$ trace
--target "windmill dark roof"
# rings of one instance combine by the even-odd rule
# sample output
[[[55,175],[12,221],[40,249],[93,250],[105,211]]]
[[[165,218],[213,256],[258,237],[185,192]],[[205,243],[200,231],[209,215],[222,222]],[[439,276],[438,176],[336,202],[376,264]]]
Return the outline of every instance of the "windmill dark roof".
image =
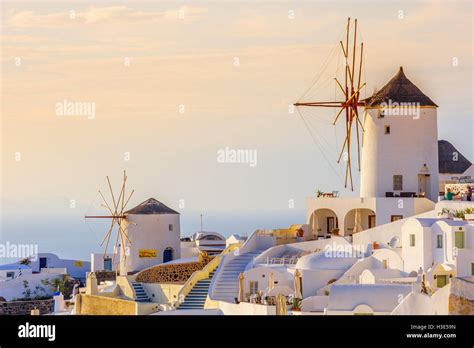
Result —
[[[443,140],[439,140],[438,143],[439,170],[439,173],[460,174],[464,173],[472,164],[469,160],[464,157],[450,142]],[[457,160],[453,160],[455,159],[454,154],[457,153]]]
[[[178,214],[180,213],[170,208],[157,200],[153,198],[149,198],[149,199],[145,201],[133,208],[125,212],[125,214],[141,215],[154,214]]]
[[[407,78],[404,73],[401,66],[398,73],[380,90],[370,97],[364,100],[366,107],[370,107],[377,106],[384,102],[389,103],[388,101],[400,103],[419,103],[420,106],[432,106],[437,107],[437,105]]]

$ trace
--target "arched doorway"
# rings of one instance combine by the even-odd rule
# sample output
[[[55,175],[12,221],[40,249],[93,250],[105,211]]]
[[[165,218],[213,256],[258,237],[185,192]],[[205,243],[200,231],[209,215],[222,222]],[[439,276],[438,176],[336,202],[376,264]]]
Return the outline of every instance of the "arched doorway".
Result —
[[[337,216],[335,212],[330,209],[323,208],[315,210],[311,215],[309,223],[311,230],[312,235],[314,239],[321,237],[327,237],[331,235],[333,229],[338,228],[339,224]]]
[[[169,247],[165,249],[163,255],[163,263],[165,263],[173,260],[173,248]]]
[[[346,236],[350,236],[363,230],[375,227],[376,221],[375,213],[373,210],[365,208],[357,208],[351,210],[345,215],[344,222],[344,230],[342,235]]]

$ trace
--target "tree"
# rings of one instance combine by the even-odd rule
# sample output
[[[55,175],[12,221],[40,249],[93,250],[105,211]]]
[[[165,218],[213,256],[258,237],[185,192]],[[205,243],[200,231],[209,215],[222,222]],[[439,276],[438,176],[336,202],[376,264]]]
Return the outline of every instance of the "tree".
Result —
[[[52,279],[53,280],[47,279],[45,279],[41,280],[42,284],[48,286],[49,286],[52,291],[57,291],[61,292],[64,296],[65,297],[69,297],[71,294],[72,287],[72,283],[70,277],[67,275],[61,275],[60,277]]]
[[[28,256],[27,258],[25,258],[21,260],[20,260],[19,264],[28,266],[29,265],[31,264],[31,260]]]

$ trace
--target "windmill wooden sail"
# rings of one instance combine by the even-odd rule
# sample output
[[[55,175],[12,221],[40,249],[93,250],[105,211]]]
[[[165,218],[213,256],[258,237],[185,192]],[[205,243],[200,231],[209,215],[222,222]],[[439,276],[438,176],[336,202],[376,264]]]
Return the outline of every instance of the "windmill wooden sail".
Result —
[[[333,124],[334,126],[342,114],[345,125],[345,139],[338,156],[337,163],[339,164],[344,153],[346,151],[345,187],[347,187],[349,180],[351,190],[353,190],[353,185],[351,161],[351,147],[353,139],[351,139],[354,128],[356,135],[356,144],[358,169],[360,172],[360,132],[364,130],[363,123],[359,115],[359,107],[364,106],[364,101],[360,99],[360,93],[366,83],[361,81],[363,60],[363,43],[360,44],[360,48],[357,47],[357,19],[355,19],[354,24],[352,42],[350,42],[351,20],[349,17],[347,23],[345,39],[345,43],[340,40],[340,46],[344,59],[345,64],[344,79],[341,83],[335,76],[335,82],[342,93],[342,100],[336,101],[302,101],[293,104],[297,107],[312,107],[339,108],[339,112],[336,115]]]
[[[128,203],[134,192],[134,190],[132,190],[127,198],[125,198],[126,194],[126,186],[127,176],[124,170],[120,192],[117,198],[114,194],[110,180],[108,176],[106,177],[112,201],[112,205],[108,202],[103,194],[100,190],[98,192],[103,201],[102,207],[106,208],[110,214],[104,215],[86,215],[85,219],[111,219],[111,223],[101,243],[102,247],[105,242],[104,253],[104,258],[107,253],[110,240],[116,227],[116,233],[114,249],[113,263],[115,264],[115,256],[119,243],[119,238],[121,244],[124,245],[126,240],[130,243],[126,230],[122,226],[122,221],[127,218],[124,212]],[[126,253],[122,256],[126,258]]]

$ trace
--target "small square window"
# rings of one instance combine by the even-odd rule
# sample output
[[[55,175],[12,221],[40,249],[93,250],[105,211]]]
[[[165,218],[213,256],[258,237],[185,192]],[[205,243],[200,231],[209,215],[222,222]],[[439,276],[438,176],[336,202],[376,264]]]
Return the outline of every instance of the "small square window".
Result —
[[[385,125],[384,130],[385,128],[385,134],[390,134],[391,129],[389,125]]]
[[[411,247],[415,246],[415,234],[410,234],[410,245]]]
[[[403,216],[401,215],[391,215],[391,222],[393,222],[403,219]]]
[[[173,231],[173,225],[171,224],[169,224],[169,231]]]
[[[393,175],[393,190],[396,191],[402,191],[403,189],[403,176],[401,175]]]
[[[7,278],[14,278],[14,276],[15,272],[7,272],[6,275]]]
[[[256,294],[258,291],[258,282],[256,281],[249,281],[249,292],[252,294]]]
[[[443,240],[442,235],[437,235],[437,248],[443,248]]]
[[[464,244],[464,232],[455,232],[455,247],[459,249],[463,249],[465,247]]]

